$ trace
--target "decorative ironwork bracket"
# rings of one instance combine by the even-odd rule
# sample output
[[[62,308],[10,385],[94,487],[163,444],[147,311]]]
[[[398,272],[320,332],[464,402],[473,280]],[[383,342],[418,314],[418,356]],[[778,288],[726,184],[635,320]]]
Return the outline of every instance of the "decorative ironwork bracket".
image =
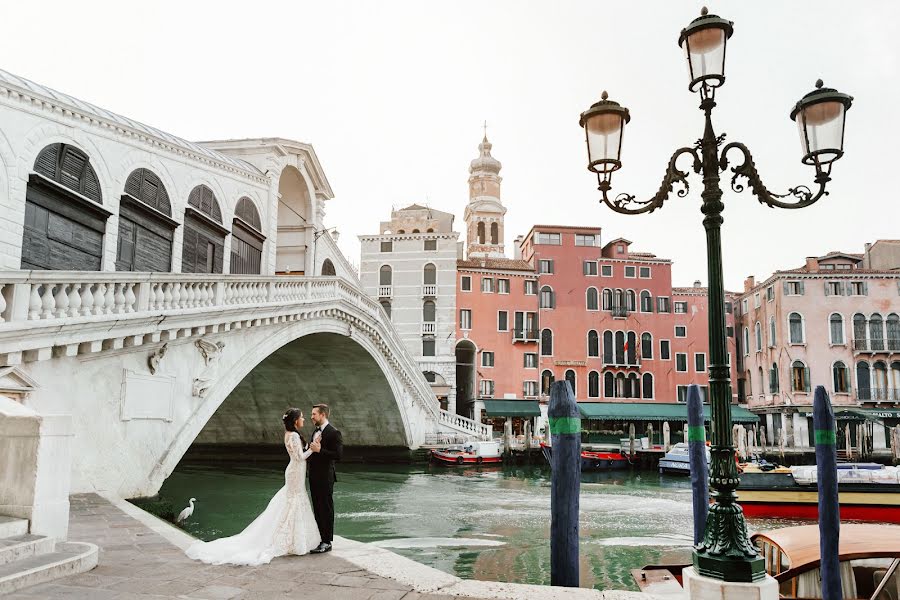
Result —
[[[737,148],[743,155],[744,161],[730,170],[734,173],[731,179],[731,189],[737,193],[741,193],[748,186],[759,202],[772,208],[776,207],[790,209],[803,208],[812,205],[828,193],[825,189],[826,184],[830,181],[829,175],[825,172],[818,170],[815,179],[818,189],[815,194],[805,185],[789,188],[787,192],[783,194],[774,193],[768,190],[762,181],[749,150],[744,144],[737,142],[731,142],[724,147],[721,153],[718,166],[723,173],[727,170],[729,163],[727,157],[729,150]],[[784,202],[778,199],[793,197],[798,200],[792,202]],[[737,180],[742,177],[747,180],[745,185]]]
[[[608,193],[612,187],[608,180],[601,181],[598,188],[602,195],[602,201],[611,209],[622,214],[636,214],[649,213],[661,207],[673,192],[675,184],[680,184],[681,188],[674,192],[680,198],[686,197],[689,191],[688,173],[677,168],[676,164],[681,155],[688,154],[693,157],[692,170],[699,174],[702,170],[702,163],[695,148],[684,147],[677,150],[671,157],[664,177],[657,193],[650,199],[643,201],[636,200],[634,195],[623,193],[618,194],[614,199],[610,199]],[[639,208],[627,208],[631,204],[639,206]]]

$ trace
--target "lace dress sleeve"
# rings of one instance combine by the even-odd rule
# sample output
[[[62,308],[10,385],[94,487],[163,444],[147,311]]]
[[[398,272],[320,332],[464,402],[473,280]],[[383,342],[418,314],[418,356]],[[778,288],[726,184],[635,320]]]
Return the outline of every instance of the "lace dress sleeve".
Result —
[[[312,454],[311,450],[303,451],[303,445],[300,436],[297,432],[292,432],[288,438],[286,445],[290,456],[299,460],[304,461]]]

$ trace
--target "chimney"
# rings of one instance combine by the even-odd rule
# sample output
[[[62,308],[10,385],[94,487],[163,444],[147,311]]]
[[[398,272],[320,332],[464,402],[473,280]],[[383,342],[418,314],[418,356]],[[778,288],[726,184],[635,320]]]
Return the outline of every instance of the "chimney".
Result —
[[[700,280],[695,280],[693,284],[693,287],[698,288],[702,287],[702,284]]]
[[[817,257],[806,257],[806,271],[818,271],[819,269],[818,261]]]
[[[746,292],[750,291],[754,286],[755,288],[755,278],[752,274],[745,279],[744,284],[744,291]]]
[[[524,236],[520,234],[515,239],[513,254],[514,259],[522,260],[522,252],[521,245],[524,239]]]

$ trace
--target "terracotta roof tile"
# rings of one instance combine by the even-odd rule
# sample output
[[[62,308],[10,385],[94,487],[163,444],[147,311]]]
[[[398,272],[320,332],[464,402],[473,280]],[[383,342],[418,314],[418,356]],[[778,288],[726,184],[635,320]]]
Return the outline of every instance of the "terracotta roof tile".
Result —
[[[468,260],[457,259],[457,267],[467,269],[487,269],[528,271],[534,272],[534,267],[525,260],[504,258],[477,258]]]

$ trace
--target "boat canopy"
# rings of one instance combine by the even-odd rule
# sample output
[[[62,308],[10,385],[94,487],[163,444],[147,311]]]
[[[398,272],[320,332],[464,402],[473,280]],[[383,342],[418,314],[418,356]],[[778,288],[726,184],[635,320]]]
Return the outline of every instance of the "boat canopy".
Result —
[[[533,400],[487,400],[483,400],[485,409],[483,414],[489,417],[536,417],[541,415],[540,408],[538,402]]]
[[[687,421],[687,405],[683,403],[639,403],[586,402],[577,404],[583,418],[608,421]],[[753,424],[759,422],[759,416],[744,408],[736,405],[731,405],[732,422]],[[710,405],[704,405],[704,417],[707,423],[710,419]]]

